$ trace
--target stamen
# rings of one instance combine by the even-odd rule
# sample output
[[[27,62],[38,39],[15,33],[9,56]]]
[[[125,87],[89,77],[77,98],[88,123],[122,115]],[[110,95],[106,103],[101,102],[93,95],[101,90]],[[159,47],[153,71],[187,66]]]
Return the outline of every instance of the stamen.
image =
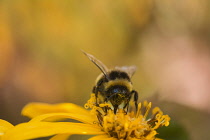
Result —
[[[141,103],[138,104],[138,109],[136,114],[136,118],[137,116],[138,118],[141,113]]]
[[[145,120],[147,116],[151,107],[151,102],[147,105],[146,110],[144,116]]]

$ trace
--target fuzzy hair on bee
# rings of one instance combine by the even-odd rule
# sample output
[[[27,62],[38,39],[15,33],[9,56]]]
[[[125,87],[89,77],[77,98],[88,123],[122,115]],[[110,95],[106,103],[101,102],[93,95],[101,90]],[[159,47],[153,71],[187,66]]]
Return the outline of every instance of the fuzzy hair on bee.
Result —
[[[120,67],[116,67],[113,69],[109,69],[99,60],[92,55],[87,53],[83,51],[84,54],[100,69],[102,73],[97,77],[95,85],[93,88],[92,92],[95,94],[96,98],[96,105],[98,106],[102,103],[106,103],[110,104],[113,109],[115,114],[120,107],[121,107],[125,110],[126,109],[127,111],[129,107],[129,103],[132,98],[133,102],[134,100],[136,111],[138,107],[137,103],[138,99],[138,92],[133,89],[133,85],[131,81],[131,79],[136,70],[136,66],[131,66],[127,67],[127,66]],[[106,111],[110,108],[106,107],[103,109]]]

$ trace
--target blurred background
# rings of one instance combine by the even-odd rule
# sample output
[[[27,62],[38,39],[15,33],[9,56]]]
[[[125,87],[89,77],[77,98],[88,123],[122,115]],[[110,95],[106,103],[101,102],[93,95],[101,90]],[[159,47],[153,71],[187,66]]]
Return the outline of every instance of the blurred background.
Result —
[[[43,102],[50,103],[71,102],[83,106],[89,98],[93,86],[96,78],[100,73],[99,69],[90,62],[87,57],[82,54],[81,49],[93,55],[99,59],[110,68],[116,66],[131,65],[135,65],[139,68],[133,77],[134,88],[139,92],[139,101],[147,100],[154,102],[153,106],[159,106],[163,109],[165,113],[170,115],[172,119],[171,124],[168,128],[161,128],[159,137],[169,140],[210,140],[210,134],[210,47],[210,2],[207,0],[185,0],[181,1],[173,0],[126,0],[122,1],[100,0],[79,1],[69,0],[60,1],[52,0],[39,0],[33,1],[23,0],[19,1],[11,0],[0,0],[0,7],[0,118],[15,124],[22,122],[27,119],[19,115],[23,106],[30,102]],[[75,136],[72,139],[87,139],[87,137]]]

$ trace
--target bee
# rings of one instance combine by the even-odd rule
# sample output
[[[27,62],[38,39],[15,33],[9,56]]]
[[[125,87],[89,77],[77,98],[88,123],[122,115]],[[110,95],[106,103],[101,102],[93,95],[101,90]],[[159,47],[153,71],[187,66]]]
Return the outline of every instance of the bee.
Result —
[[[127,66],[120,67],[116,67],[113,69],[109,69],[99,60],[92,55],[87,53],[83,51],[84,54],[99,68],[102,73],[97,77],[95,86],[94,86],[92,91],[95,95],[96,99],[96,105],[99,106],[99,104],[103,103],[107,103],[111,105],[114,110],[115,115],[120,106],[121,107],[125,110],[126,108],[128,112],[129,103],[131,99],[134,101],[136,110],[137,110],[138,92],[133,89],[133,85],[131,81],[131,77],[132,77],[136,70],[136,66],[131,66],[127,67]],[[104,109],[107,111],[108,107]]]

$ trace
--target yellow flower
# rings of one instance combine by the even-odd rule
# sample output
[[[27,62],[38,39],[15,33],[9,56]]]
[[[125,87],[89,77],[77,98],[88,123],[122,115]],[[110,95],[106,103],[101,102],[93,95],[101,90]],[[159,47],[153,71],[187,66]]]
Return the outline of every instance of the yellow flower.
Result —
[[[5,135],[6,132],[14,127],[12,124],[4,120],[0,119],[0,140],[1,140],[2,136]]]
[[[27,123],[20,124],[10,129],[3,135],[1,140],[23,140],[36,138],[49,136],[53,136],[50,140],[66,140],[69,136],[74,134],[89,135],[97,135],[88,140],[161,140],[157,138],[154,136],[158,133],[156,131],[160,126],[169,126],[170,117],[167,115],[163,115],[162,111],[157,107],[152,110],[151,117],[148,119],[148,115],[152,104],[145,101],[143,104],[139,103],[138,105],[138,109],[136,112],[132,111],[126,111],[120,108],[115,115],[109,104],[101,104],[98,106],[94,105],[96,100],[94,94],[92,94],[91,98],[85,106],[85,108],[90,108],[90,111],[83,108],[74,104],[69,103],[55,104],[54,105],[39,103],[30,103],[23,109],[22,114],[31,118],[33,118]],[[60,122],[64,119],[72,119],[77,120],[82,123],[66,122]],[[110,108],[106,112],[105,108]]]
[[[143,106],[140,102],[138,105],[138,109],[136,112],[132,111],[126,111],[122,109],[119,109],[117,113],[115,114],[110,104],[100,104],[97,108],[95,104],[96,103],[96,99],[94,94],[92,94],[90,100],[89,99],[86,105],[85,103],[85,108],[92,108],[91,113],[96,115],[98,119],[97,123],[100,126],[102,131],[106,132],[106,136],[107,135],[111,138],[118,140],[156,140],[158,139],[154,136],[157,134],[156,129],[157,129],[162,126],[167,126],[169,125],[170,117],[167,115],[163,115],[163,112],[157,107],[155,107],[152,111],[152,116],[149,118],[147,118],[150,110],[151,108],[151,101],[149,104],[146,100],[143,104]],[[130,106],[134,106],[135,105],[131,101]],[[108,111],[107,110],[106,112],[107,108],[111,108]]]

